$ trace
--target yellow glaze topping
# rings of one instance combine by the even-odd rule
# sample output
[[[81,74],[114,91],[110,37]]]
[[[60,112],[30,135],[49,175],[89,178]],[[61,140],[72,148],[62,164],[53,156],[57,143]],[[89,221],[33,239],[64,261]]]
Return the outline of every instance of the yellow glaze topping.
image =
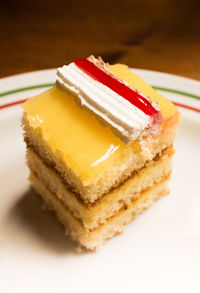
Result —
[[[121,153],[121,150],[127,147],[118,137],[113,134],[109,127],[103,125],[92,115],[84,109],[77,105],[71,93],[67,93],[62,91],[56,87],[53,88],[31,99],[24,103],[23,107],[26,113],[31,127],[40,129],[43,137],[53,152],[58,151],[62,156],[68,167],[73,169],[78,175],[85,179],[97,176],[98,173],[110,166]],[[176,110],[175,106],[165,98],[154,90],[142,80],[131,72],[123,65],[115,65],[109,67],[113,72],[120,77],[143,92],[153,100],[159,102],[163,117],[168,118],[174,114]],[[139,147],[138,142],[136,141],[130,145],[134,148]]]

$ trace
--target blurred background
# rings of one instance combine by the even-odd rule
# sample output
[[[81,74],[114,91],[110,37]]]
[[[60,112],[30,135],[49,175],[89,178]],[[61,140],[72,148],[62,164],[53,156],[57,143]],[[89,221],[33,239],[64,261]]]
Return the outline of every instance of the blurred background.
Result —
[[[189,77],[200,80],[200,0],[194,0],[104,0],[100,1],[90,0],[77,1],[27,0],[0,0],[0,77],[35,70],[57,67],[70,62],[79,57],[86,57],[91,54],[102,56],[104,60],[113,63],[118,62],[125,63],[133,67],[162,71]]]

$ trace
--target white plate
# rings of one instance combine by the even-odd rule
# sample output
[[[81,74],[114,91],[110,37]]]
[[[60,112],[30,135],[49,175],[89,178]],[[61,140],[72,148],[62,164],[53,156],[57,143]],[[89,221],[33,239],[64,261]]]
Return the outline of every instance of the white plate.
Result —
[[[41,202],[30,188],[27,178],[28,172],[24,157],[25,151],[20,124],[20,119],[22,112],[20,105],[11,106],[12,103],[34,95],[47,88],[55,79],[55,70],[47,70],[14,76],[0,80],[0,90],[1,94],[0,103],[0,164],[0,292],[4,293],[43,292],[175,292],[199,292],[200,288],[199,280],[200,266],[200,109],[200,82],[172,75],[151,71],[133,70],[148,82],[157,87],[170,99],[193,108],[193,110],[180,109],[182,116],[180,132],[175,145],[177,151],[174,158],[174,168],[171,183],[171,194],[157,202],[127,227],[124,233],[113,238],[98,253],[76,253],[74,244],[64,236],[64,231],[53,215],[41,209]]]

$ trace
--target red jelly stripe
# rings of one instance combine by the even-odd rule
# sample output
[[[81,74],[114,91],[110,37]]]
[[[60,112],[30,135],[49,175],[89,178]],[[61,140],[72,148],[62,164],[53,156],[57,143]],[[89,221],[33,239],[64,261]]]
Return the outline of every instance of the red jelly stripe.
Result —
[[[150,102],[139,94],[112,77],[100,69],[91,62],[84,58],[80,58],[75,61],[76,65],[83,71],[89,75],[94,79],[108,87],[115,92],[127,100],[132,104],[141,110],[146,114],[150,116],[158,113],[158,111],[152,106]]]

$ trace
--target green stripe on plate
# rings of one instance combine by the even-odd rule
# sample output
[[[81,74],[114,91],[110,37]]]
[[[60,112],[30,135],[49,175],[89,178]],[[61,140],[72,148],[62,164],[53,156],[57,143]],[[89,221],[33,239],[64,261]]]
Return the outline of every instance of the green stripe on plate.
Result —
[[[45,88],[54,86],[54,83],[45,83],[47,84],[42,84],[36,85],[20,88],[15,89],[0,93],[0,98],[3,97],[17,93],[24,92],[24,91],[33,90],[41,88]],[[161,91],[173,93],[184,96],[199,100],[200,100],[200,96],[196,95],[190,93],[177,90],[168,88],[160,87],[152,85],[153,88],[157,90],[161,90]]]
[[[0,93],[0,97],[5,97],[3,96],[11,95],[17,93],[26,91],[31,90],[42,88],[50,87],[54,85],[54,83],[46,83],[48,84],[43,84],[30,86],[21,88],[19,88],[8,91]]]
[[[178,90],[161,87],[155,86],[152,85],[152,86],[154,89],[163,91],[177,94],[184,96],[185,96],[199,100],[200,100],[200,96],[196,95],[186,92],[185,92]]]

